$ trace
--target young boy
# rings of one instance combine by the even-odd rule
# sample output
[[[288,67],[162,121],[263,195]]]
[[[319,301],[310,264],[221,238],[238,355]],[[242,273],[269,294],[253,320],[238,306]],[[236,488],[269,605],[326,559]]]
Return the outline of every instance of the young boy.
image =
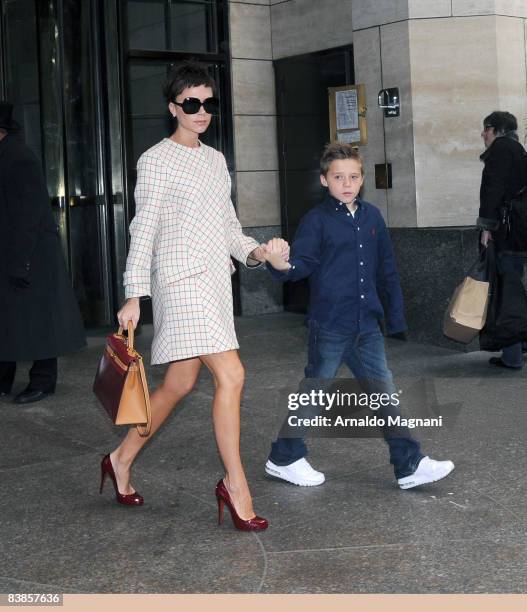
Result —
[[[380,211],[358,197],[364,178],[362,159],[354,148],[347,144],[333,143],[326,146],[321,159],[321,183],[329,190],[323,202],[309,211],[301,221],[291,249],[292,255],[289,261],[283,260],[281,240],[276,240],[267,248],[266,257],[269,271],[274,278],[281,281],[296,281],[308,277],[310,284],[308,361],[305,371],[305,379],[333,379],[344,362],[367,392],[396,392],[386,361],[384,340],[378,323],[383,318],[389,335],[406,331],[402,294],[389,234]],[[405,489],[436,481],[448,475],[454,468],[452,461],[437,461],[421,454],[419,444],[405,427],[383,427],[383,435],[389,447],[390,457],[399,487]],[[321,485],[325,479],[324,474],[313,469],[306,459],[307,449],[302,438],[278,438],[273,444],[265,469],[268,474],[297,485],[306,486]],[[386,413],[394,416],[400,414],[396,405],[390,405]],[[384,312],[378,295],[383,297],[387,308]]]

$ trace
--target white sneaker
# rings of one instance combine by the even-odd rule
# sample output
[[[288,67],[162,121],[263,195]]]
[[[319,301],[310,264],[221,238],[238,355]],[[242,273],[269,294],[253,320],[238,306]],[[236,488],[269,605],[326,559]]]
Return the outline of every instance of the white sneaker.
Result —
[[[414,473],[408,476],[398,479],[398,484],[401,489],[408,489],[425,484],[435,482],[447,476],[454,468],[453,462],[448,460],[444,461],[438,461],[425,456],[419,463],[417,468]]]
[[[324,474],[313,469],[309,463],[304,457],[293,463],[285,466],[279,466],[268,460],[265,467],[266,473],[272,476],[289,482],[296,485],[303,486],[316,486],[322,484],[325,480]]]

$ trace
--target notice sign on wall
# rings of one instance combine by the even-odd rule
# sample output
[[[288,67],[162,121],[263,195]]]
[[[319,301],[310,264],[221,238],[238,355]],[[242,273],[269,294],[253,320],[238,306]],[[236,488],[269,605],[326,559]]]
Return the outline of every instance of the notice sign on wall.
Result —
[[[347,90],[336,91],[335,94],[336,118],[336,123],[337,131],[353,129],[358,129],[358,97],[356,89],[345,89]]]
[[[364,85],[349,85],[328,89],[329,99],[330,133],[330,137],[331,141],[336,141],[359,145],[363,145],[367,143],[366,122],[365,116],[366,112]]]

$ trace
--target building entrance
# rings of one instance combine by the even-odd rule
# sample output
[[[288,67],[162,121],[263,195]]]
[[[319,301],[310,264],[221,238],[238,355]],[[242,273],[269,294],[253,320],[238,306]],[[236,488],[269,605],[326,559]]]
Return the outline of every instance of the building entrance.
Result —
[[[128,227],[134,212],[133,192],[136,178],[136,162],[142,152],[170,133],[172,128],[161,92],[170,64],[191,56],[207,66],[220,85],[221,113],[213,121],[204,141],[223,151],[232,170],[232,152],[229,66],[226,1],[216,0],[0,0],[0,97],[13,102],[15,119],[22,125],[25,140],[42,161],[53,211],[60,230],[63,248],[72,282],[86,326],[90,327],[114,324],[116,311],[124,300],[122,281],[128,245]],[[149,321],[149,307],[145,304],[142,320]]]

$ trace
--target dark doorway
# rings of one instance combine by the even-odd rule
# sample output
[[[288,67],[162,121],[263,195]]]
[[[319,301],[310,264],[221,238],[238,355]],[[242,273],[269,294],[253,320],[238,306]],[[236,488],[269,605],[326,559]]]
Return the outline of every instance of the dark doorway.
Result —
[[[310,208],[321,200],[323,193],[319,178],[319,160],[322,149],[329,140],[328,88],[354,83],[353,54],[351,45],[324,51],[274,61],[277,97],[277,113],[281,207],[283,235],[288,241],[292,240],[301,218]],[[306,312],[308,300],[308,289],[307,280],[295,283],[287,283],[284,288],[284,306],[287,311]]]

